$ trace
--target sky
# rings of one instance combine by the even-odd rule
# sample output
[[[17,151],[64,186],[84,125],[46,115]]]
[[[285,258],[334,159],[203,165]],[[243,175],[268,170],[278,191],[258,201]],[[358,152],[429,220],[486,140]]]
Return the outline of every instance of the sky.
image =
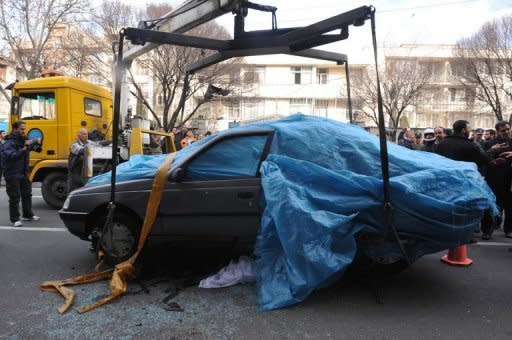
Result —
[[[512,15],[512,0],[378,0],[372,1],[350,0],[252,0],[252,2],[277,7],[277,22],[279,28],[305,26],[363,5],[373,5],[376,9],[377,37],[379,46],[394,47],[407,43],[428,44],[452,44],[461,38],[469,36],[474,33],[486,22],[504,15]],[[365,26],[350,29],[350,36],[348,40],[328,47],[327,49],[337,52],[362,56],[367,53],[371,45],[370,25],[368,20]],[[261,13],[250,10],[246,22],[246,30],[263,29],[271,29],[271,17],[269,13]],[[232,14],[227,14],[216,20],[232,32],[233,18]],[[146,0],[122,0],[129,4],[142,7],[151,2]],[[176,7],[184,1],[173,0],[164,2]],[[163,2],[155,0],[156,3]]]

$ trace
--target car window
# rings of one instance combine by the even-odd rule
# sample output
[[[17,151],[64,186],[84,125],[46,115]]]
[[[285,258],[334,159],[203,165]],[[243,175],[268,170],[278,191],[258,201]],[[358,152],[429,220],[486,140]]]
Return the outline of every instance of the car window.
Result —
[[[189,163],[185,170],[185,180],[225,179],[232,178],[251,177],[255,177],[257,174],[259,162],[267,140],[267,135],[261,135],[257,136],[239,136],[222,140],[217,143],[200,154]]]

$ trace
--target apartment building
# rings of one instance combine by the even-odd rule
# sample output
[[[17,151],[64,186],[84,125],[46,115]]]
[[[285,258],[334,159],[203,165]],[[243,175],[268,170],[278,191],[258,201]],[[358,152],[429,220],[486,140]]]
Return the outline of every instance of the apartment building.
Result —
[[[280,118],[298,112],[325,117],[345,122],[349,120],[347,106],[347,93],[344,67],[327,62],[306,58],[279,55],[270,56],[247,57],[239,66],[238,79],[231,79],[235,85],[229,96],[217,98],[202,109],[192,124],[202,129],[226,128],[234,123],[245,123]],[[469,84],[463,80],[467,71],[456,54],[457,45],[427,45],[405,44],[398,47],[383,49],[384,61],[380,66],[381,72],[393,63],[407,62],[416,64],[418,70],[429,74],[428,82],[419,95],[406,109],[403,114],[402,124],[415,128],[439,126],[449,127],[457,119],[467,119],[475,127],[489,128],[494,126],[496,119],[488,105],[475,99],[475,93],[479,90],[475,84]],[[375,122],[363,114],[362,106],[352,90],[353,114],[354,122],[363,126],[374,126]],[[350,65],[350,77],[352,85],[357,83],[365,73],[373,69],[374,65]],[[512,108],[510,101],[504,100],[508,108]],[[220,124],[215,118],[221,118]]]
[[[462,119],[468,120],[474,127],[490,128],[494,126],[496,119],[493,113],[486,104],[475,99],[475,93],[479,90],[475,84],[470,84],[464,80],[468,71],[457,55],[457,45],[427,45],[405,44],[397,48],[384,48],[385,63],[394,63],[402,61],[414,62],[419,66],[418,70],[428,72],[430,78],[427,85],[422,89],[421,94],[408,109],[405,114],[410,127],[420,128],[438,126],[449,127],[455,120]],[[506,108],[511,108],[510,100],[505,100]]]
[[[219,128],[225,128],[231,123],[246,123],[269,120],[284,117],[299,112],[328,118],[345,122],[349,121],[345,70],[345,66],[314,59],[284,55],[245,57],[242,63],[238,64],[237,72],[231,75],[230,83],[232,90],[228,97],[217,97],[203,111],[202,118],[211,114],[222,122],[217,124]],[[350,72],[356,77],[363,72],[365,65],[351,65]]]
[[[297,112],[324,117],[344,122],[349,122],[345,66],[319,60],[285,55],[244,57],[234,66],[234,71],[226,75],[224,80],[230,92],[228,96],[217,96],[199,108],[195,116],[188,124],[192,127],[203,131],[224,129],[234,125],[280,118]],[[466,72],[457,55],[455,45],[428,45],[404,44],[398,47],[383,49],[384,64],[379,66],[382,72],[386,65],[405,61],[417,64],[418,68],[430,74],[429,82],[422,90],[420,95],[405,109],[403,121],[410,127],[419,128],[435,126],[450,126],[456,119],[467,119],[475,127],[491,128],[497,120],[487,105],[475,99],[477,86],[461,82]],[[98,52],[92,43],[80,42],[79,46],[88,45],[87,50],[73,51],[78,33],[71,26],[63,24],[57,27],[49,40],[48,49],[52,51],[47,58],[47,65],[63,71],[68,75],[73,75],[92,82],[110,87],[112,56],[104,55],[102,65],[91,66],[91,62],[83,58],[89,53]],[[134,62],[132,73],[144,96],[152,105],[157,114],[161,112],[162,102],[159,86],[149,69]],[[361,105],[352,90],[353,116],[354,122],[363,126],[375,126],[374,122],[363,114]],[[0,60],[0,81],[4,86],[16,79],[16,72],[7,62]],[[350,80],[353,85],[374,65],[350,64]],[[128,102],[131,113],[150,118],[142,104],[132,96]],[[190,112],[202,100],[208,84],[204,84],[203,88],[186,104],[185,113]],[[9,104],[3,95],[0,99],[0,119],[7,116]],[[505,112],[510,112],[512,105],[509,100],[504,100]],[[87,36],[81,39],[89,40]]]

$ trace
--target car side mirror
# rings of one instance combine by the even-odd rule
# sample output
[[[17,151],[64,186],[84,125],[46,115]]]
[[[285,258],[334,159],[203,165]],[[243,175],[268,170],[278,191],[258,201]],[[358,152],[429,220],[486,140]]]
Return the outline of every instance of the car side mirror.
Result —
[[[169,174],[169,180],[176,181],[174,182],[179,182],[182,180],[184,173],[184,172],[183,168],[179,167],[175,169]]]

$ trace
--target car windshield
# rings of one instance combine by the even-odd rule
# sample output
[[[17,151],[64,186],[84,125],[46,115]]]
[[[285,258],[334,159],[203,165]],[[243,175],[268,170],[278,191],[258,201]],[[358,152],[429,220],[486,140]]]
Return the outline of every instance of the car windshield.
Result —
[[[23,93],[19,96],[20,98],[20,108],[19,112],[20,116],[20,119],[44,119],[50,120],[55,119],[55,97],[54,93],[48,92],[43,93]]]

